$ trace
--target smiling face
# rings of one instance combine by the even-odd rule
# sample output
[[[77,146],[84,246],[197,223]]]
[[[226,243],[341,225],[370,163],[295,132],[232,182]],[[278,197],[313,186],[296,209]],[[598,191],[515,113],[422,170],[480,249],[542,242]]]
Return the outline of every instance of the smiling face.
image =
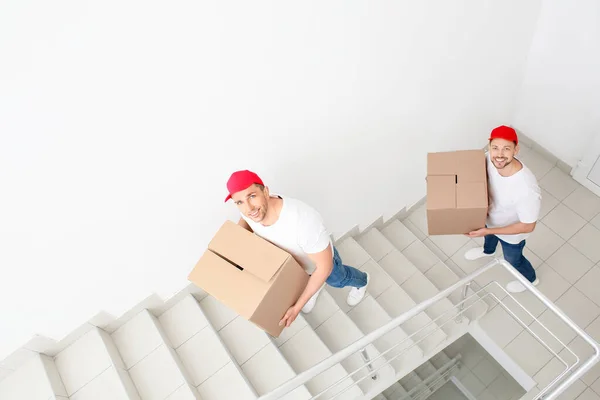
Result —
[[[503,139],[494,139],[490,141],[489,150],[490,158],[495,167],[499,170],[503,169],[510,165],[513,161],[519,150],[519,146],[514,143],[514,142]]]
[[[249,187],[232,195],[232,199],[242,214],[254,221],[254,222],[259,223],[267,216],[269,193],[268,188],[255,184],[254,184]]]

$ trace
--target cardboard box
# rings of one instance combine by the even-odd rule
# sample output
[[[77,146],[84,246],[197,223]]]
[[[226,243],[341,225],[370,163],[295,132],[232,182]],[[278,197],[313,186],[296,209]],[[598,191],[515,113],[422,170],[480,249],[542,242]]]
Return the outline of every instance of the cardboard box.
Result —
[[[188,276],[189,280],[226,305],[274,337],[278,337],[284,328],[279,326],[280,320],[301,295],[307,284],[309,276],[290,254],[271,243],[231,221],[226,221],[211,240],[207,249]]]
[[[429,235],[465,234],[471,231],[485,227],[488,205],[487,172],[485,154],[483,150],[468,150],[461,151],[429,153],[427,161],[427,218]]]

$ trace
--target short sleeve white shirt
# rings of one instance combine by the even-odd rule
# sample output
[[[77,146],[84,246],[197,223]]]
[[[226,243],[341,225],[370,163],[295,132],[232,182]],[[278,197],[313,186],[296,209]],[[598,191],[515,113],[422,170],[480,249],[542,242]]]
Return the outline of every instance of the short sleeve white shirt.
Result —
[[[302,201],[280,195],[283,201],[283,205],[278,219],[273,225],[267,226],[255,222],[243,215],[242,216],[256,234],[290,253],[300,265],[304,268],[307,273],[312,274],[317,267],[307,255],[320,252],[333,245],[328,231],[325,226],[321,215],[314,209]]]
[[[500,175],[490,159],[489,154],[486,154],[489,184],[490,202],[490,208],[487,223],[488,227],[504,227],[516,223],[533,223],[537,221],[539,216],[541,204],[541,192],[534,174],[526,167],[524,163],[520,160],[523,167],[521,170],[509,177],[504,177]],[[497,235],[498,238],[508,243],[517,244],[529,237],[527,233],[512,235]]]

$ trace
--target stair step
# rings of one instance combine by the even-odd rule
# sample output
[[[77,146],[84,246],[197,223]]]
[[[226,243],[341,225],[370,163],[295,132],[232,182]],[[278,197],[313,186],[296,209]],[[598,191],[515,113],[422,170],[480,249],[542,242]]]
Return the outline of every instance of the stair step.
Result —
[[[326,321],[317,327],[312,326],[318,336],[333,354],[347,347],[364,336],[363,332],[357,327],[351,317],[339,309]],[[356,382],[367,375],[369,375],[369,370],[365,367],[366,363],[362,360],[361,355],[357,353],[345,359],[341,363],[345,370],[350,373],[357,371],[352,377]],[[370,378],[366,378],[357,383],[362,391],[366,393],[373,387],[373,382]],[[371,359],[374,359],[379,353],[375,347],[371,345],[367,347],[367,353]],[[384,360],[379,359],[372,364],[377,367],[384,364]],[[328,292],[324,290],[321,295],[328,297],[333,301]]]
[[[448,357],[444,351],[440,351],[439,353],[432,357],[429,361],[433,364],[435,368],[439,369],[451,361],[450,357]]]
[[[401,285],[409,279],[412,275],[418,271],[416,267],[398,250],[394,250],[380,260],[378,263],[395,282],[399,285]]]
[[[376,298],[393,285],[397,285],[396,284],[393,279],[373,260],[370,260],[361,266],[360,270],[369,274],[369,281],[367,289],[368,293],[372,296]]]
[[[53,360],[45,355],[37,354],[5,378],[0,383],[0,399],[49,400],[49,399],[64,400],[68,400],[66,390],[61,379],[57,368]]]
[[[455,317],[457,313],[457,309],[448,298],[444,298],[426,309],[425,312],[432,319],[449,335],[453,335],[464,328],[464,324],[468,324],[468,318],[463,318],[461,324],[456,324],[454,321],[446,322]],[[420,273],[416,273],[406,282],[401,287],[418,303],[422,302],[434,296],[438,293],[438,289],[432,284],[426,276]]]
[[[141,399],[164,399],[184,385],[189,386],[190,391],[194,392],[195,388],[183,365],[173,349],[169,340],[156,318],[147,310],[143,310],[114,332],[111,336],[136,387]]]
[[[423,273],[427,272],[431,268],[437,263],[439,262],[439,258],[421,241],[415,241],[404,250],[402,252],[414,266],[418,269]]]
[[[345,239],[340,243],[335,245],[342,260],[343,264],[351,266],[358,268],[371,259],[370,255],[364,249],[354,238],[350,237]]]
[[[236,318],[220,330],[219,334],[225,345],[228,348],[238,364],[242,365],[258,352],[270,342],[269,338],[266,333],[249,321],[238,315]],[[244,341],[239,339],[244,337]]]
[[[385,358],[389,360],[394,359],[390,362],[396,371],[400,371],[404,368],[422,357],[422,353],[418,347],[411,341],[401,327],[397,327],[374,342],[375,346],[379,352],[383,353],[392,347],[400,343],[395,349],[385,354]],[[376,300],[371,297],[367,297],[352,310],[348,314],[364,334],[368,334],[382,326],[393,319],[389,315]],[[393,358],[405,349],[409,349],[401,355],[395,358]]]
[[[394,382],[394,383],[382,392],[382,394],[387,398],[385,399],[389,399],[393,398],[395,392],[400,389],[404,390],[402,386],[397,382]]]
[[[397,400],[401,399],[406,400],[411,400],[406,397],[408,393],[404,387],[398,382],[396,382],[392,387],[395,389],[388,394],[390,395],[386,394],[386,398],[390,400]]]
[[[221,369],[213,376],[198,387],[198,391],[202,400],[209,399],[220,399],[253,400],[257,398],[253,393],[238,384],[240,375],[239,370],[235,367],[233,363],[228,363],[225,367]]]
[[[271,341],[268,335],[253,324],[239,316],[220,330],[220,336],[235,358],[259,395],[265,394],[294,377],[295,373],[292,367],[286,360],[275,344]],[[289,398],[302,398],[308,394],[306,387],[300,387],[288,394]]]
[[[364,333],[357,326],[352,319],[339,308],[327,290],[323,290],[320,295],[316,305],[312,312],[303,316],[332,353],[338,352],[363,337]],[[342,366],[350,373],[357,371],[353,376],[354,380],[357,381],[370,374],[360,354],[356,353],[341,362]],[[366,393],[373,387],[373,381],[367,377],[359,382],[360,389]],[[375,359],[380,353],[372,344],[367,347],[367,354],[371,360]],[[320,321],[321,318],[315,318],[311,319],[314,313],[321,315],[329,314],[335,307],[334,313],[326,320],[318,325],[314,321]],[[394,371],[389,368],[384,367],[376,372],[381,376],[382,374],[393,375]],[[371,363],[376,368],[385,364],[385,360],[380,358]],[[324,311],[319,308],[325,308],[328,311]]]
[[[407,227],[421,240],[423,240],[427,237],[428,233],[428,229],[426,208],[426,204],[423,204],[410,211],[410,215],[406,219],[404,222]],[[417,231],[415,232],[414,227]]]
[[[383,228],[381,229],[381,233],[392,243],[397,250],[402,251],[408,247],[411,244],[418,239],[401,221],[396,219]]]
[[[231,378],[229,393],[239,393],[240,397],[254,398],[255,394],[251,385],[243,374],[241,369],[215,329],[209,321],[200,305],[192,295],[188,295],[169,310],[165,311],[158,319],[163,329],[189,376],[194,386],[204,388],[209,388],[214,385],[211,380],[219,380],[217,373],[230,364],[237,370],[239,374]],[[219,397],[206,397],[206,399],[214,399]],[[210,389],[207,396],[212,394]]]
[[[447,338],[446,334],[439,328],[425,312],[421,312],[406,322],[400,327],[413,339],[425,354],[432,350]],[[401,287],[393,287],[380,296],[377,300],[391,317],[397,317],[414,307],[416,304],[406,293]]]
[[[433,235],[429,237],[432,242],[443,252],[446,259],[452,256],[470,241],[469,237],[462,235],[453,234],[455,235]]]
[[[415,369],[415,373],[424,381],[431,376],[436,374],[438,372],[434,365],[429,361],[427,361]]]
[[[371,228],[366,232],[361,235],[357,238],[357,242],[363,247],[373,260],[378,261],[395,249],[394,245],[376,228]]]
[[[461,279],[449,268],[442,262],[438,262],[430,269],[424,274],[436,288],[441,291],[451,286]]]
[[[287,340],[280,348],[281,352],[297,374],[307,370],[332,354],[311,327],[307,325],[292,337]],[[347,377],[348,373],[341,364],[336,364],[308,382],[305,385],[312,395],[315,396],[339,380]],[[353,379],[348,378],[339,383],[320,398],[331,398],[335,395],[354,383]],[[344,399],[353,399],[362,395],[360,388],[356,386],[352,386],[337,398]]]
[[[422,384],[423,380],[414,372],[411,372],[399,381],[406,391],[409,392],[415,388]],[[420,393],[421,392],[420,388],[416,393]]]
[[[242,366],[243,372],[249,379],[259,395],[263,395],[275,389],[296,375],[294,371],[274,344],[271,343],[262,349]],[[310,399],[311,395],[305,386],[301,386],[282,397],[282,399],[291,400],[303,400]]]
[[[55,358],[55,364],[63,382],[67,395],[72,400],[83,400],[99,398],[108,398],[118,400],[140,400],[138,392],[125,368],[123,361],[111,337],[107,332],[95,327],[57,354]]]

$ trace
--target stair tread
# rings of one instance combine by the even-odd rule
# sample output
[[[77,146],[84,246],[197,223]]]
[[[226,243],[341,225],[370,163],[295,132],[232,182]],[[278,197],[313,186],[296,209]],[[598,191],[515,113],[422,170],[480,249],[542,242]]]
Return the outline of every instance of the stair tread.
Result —
[[[68,399],[75,400],[94,399],[103,398],[114,400],[140,400],[142,399],[138,393],[138,391],[127,372],[112,365],[104,371],[98,376],[75,393]],[[58,397],[56,398],[61,400],[64,398]]]
[[[227,365],[201,384],[197,389],[202,400],[215,400],[226,399],[255,400],[256,397],[247,385],[241,381],[240,373],[231,361]]]
[[[449,287],[461,279],[449,268],[442,262],[440,261],[425,273],[425,275],[432,283],[438,290],[443,290]]]
[[[282,353],[297,374],[307,370],[332,354],[311,327],[307,325],[299,332],[283,344],[280,348]],[[348,374],[340,364],[337,364],[305,384],[307,388],[314,396]],[[340,397],[350,399],[354,397],[362,395],[362,391],[356,385],[342,394]],[[342,382],[325,395],[325,398],[333,395],[354,382],[347,380]],[[311,351],[306,351],[306,349],[311,349]]]
[[[443,367],[445,365],[451,361],[450,357],[448,357],[444,351],[440,351],[440,352],[431,358],[430,361],[434,366],[434,367],[438,369]]]
[[[401,221],[396,219],[383,228],[381,229],[381,233],[392,243],[397,250],[402,251],[411,244],[418,239]]]
[[[181,385],[188,385],[192,391],[193,386],[192,381],[171,344],[158,319],[151,314],[147,310],[143,310],[114,332],[111,336],[139,393],[141,398],[165,398],[178,389]]]
[[[426,361],[426,362],[422,364],[418,367],[415,369],[415,373],[424,381],[431,376],[437,373],[437,369],[434,366],[430,361]]]
[[[54,362],[51,358],[45,355],[35,354],[32,358],[27,361],[9,375],[0,381],[0,399],[19,399],[46,400],[58,396],[62,396],[66,399],[67,394]]]
[[[426,325],[430,326],[423,331],[423,334],[433,333],[429,337],[417,345],[425,352],[430,350],[446,338],[446,334],[437,327],[427,313],[422,312],[410,319],[401,326],[408,335],[413,335]],[[395,317],[399,316],[414,307],[416,304],[401,287],[393,287],[380,296],[377,300],[390,316]],[[422,337],[421,332],[416,338]],[[439,332],[432,333],[435,329]]]
[[[57,354],[54,361],[62,380],[68,396],[93,383],[102,374],[113,366],[121,370],[125,367],[118,350],[109,334],[95,327]],[[121,398],[127,398],[127,388],[118,375],[108,372],[101,378],[111,382],[111,388],[115,390],[119,389]]]
[[[399,285],[403,284],[407,280],[418,270],[407,257],[398,250],[394,250],[379,261],[379,264],[394,281]]]
[[[404,250],[402,252],[413,264],[416,267],[422,272],[424,273],[426,272],[437,263],[439,262],[439,258],[421,241],[415,241]]]
[[[269,343],[256,354],[251,357],[247,362],[242,365],[242,369],[244,373],[248,378],[259,395],[263,395],[273,390],[295,376],[296,375],[294,371],[273,343]],[[301,386],[292,393],[288,394],[288,399],[307,399],[311,397],[306,387]]]
[[[393,244],[376,228],[371,228],[357,238],[357,242],[361,245],[370,256],[373,260],[378,261],[395,249]]]
[[[361,266],[371,258],[364,248],[354,239],[354,238],[350,237],[345,239],[340,243],[336,244],[336,247],[342,261],[345,265],[349,265],[358,268]]]
[[[385,355],[385,359],[391,359],[401,351],[412,346],[407,352],[393,360],[392,364],[396,370],[400,370],[405,365],[412,361],[416,358],[420,358],[422,354],[417,347],[413,346],[412,340],[408,339],[408,335],[403,331],[401,327],[398,327],[375,341],[375,346],[379,352],[384,353],[393,346],[401,342],[403,343]],[[375,299],[368,297],[356,306],[348,315],[352,318],[363,333],[367,334],[381,327],[392,319]]]
[[[332,353],[338,352],[358,340],[364,336],[363,332],[357,326],[348,315],[338,308],[334,315],[315,329],[316,333]],[[367,368],[360,368],[366,366],[359,353],[355,353],[341,362],[342,366],[349,372],[357,371],[353,376],[353,380],[358,380],[368,374]],[[373,385],[372,379],[364,379],[358,383],[363,392],[368,392]],[[380,353],[373,345],[369,345],[367,349],[369,357],[373,359]],[[372,364],[378,367],[384,364],[384,360],[379,359]],[[322,294],[329,295],[326,292]]]

